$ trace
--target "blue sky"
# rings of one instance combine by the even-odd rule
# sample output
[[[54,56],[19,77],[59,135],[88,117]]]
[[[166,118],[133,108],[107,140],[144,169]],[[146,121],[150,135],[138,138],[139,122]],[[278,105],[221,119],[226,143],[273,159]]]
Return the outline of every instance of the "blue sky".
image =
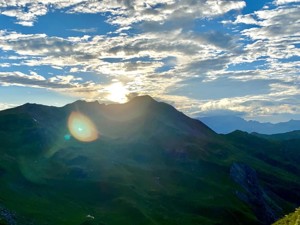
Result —
[[[221,113],[240,115],[247,119],[276,122],[292,119],[300,119],[300,0],[272,0],[268,1],[236,0],[106,0],[99,1],[76,0],[21,0],[17,1],[0,1],[0,110],[29,102],[60,106],[79,99],[96,100],[107,103],[112,102],[126,102],[130,96],[149,94],[159,100],[171,103],[180,110],[193,117]]]

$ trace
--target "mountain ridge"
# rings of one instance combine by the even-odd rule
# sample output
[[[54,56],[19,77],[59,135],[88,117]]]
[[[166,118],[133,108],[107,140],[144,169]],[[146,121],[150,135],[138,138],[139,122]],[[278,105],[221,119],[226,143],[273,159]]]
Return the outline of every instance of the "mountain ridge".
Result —
[[[98,224],[113,225],[121,224],[128,225],[133,223],[149,225],[162,224],[170,225],[191,224],[214,225],[218,224],[229,225],[235,224],[256,225],[267,224],[300,205],[300,196],[296,190],[300,185],[300,181],[298,176],[300,159],[297,152],[296,145],[270,141],[247,133],[237,132],[227,135],[219,135],[199,121],[188,117],[168,104],[156,101],[150,97],[139,97],[123,104],[106,105],[93,102],[77,101],[62,107],[52,107],[30,104],[0,112],[0,204],[5,212],[14,212],[17,222],[22,224],[45,225],[47,219],[49,225],[65,224],[69,225]],[[74,112],[89,118],[99,132],[99,138],[90,142],[81,142],[69,132],[68,119]],[[280,211],[272,207],[277,205]]]
[[[203,117],[197,118],[201,121],[213,129],[217,133],[227,134],[236,130],[240,130],[245,131],[249,133],[255,132],[256,133],[267,134],[271,134],[284,133],[296,130],[300,130],[300,120],[290,120],[286,122],[274,123],[262,123],[257,121],[251,120],[247,121],[240,117],[236,116],[212,116],[210,117]]]

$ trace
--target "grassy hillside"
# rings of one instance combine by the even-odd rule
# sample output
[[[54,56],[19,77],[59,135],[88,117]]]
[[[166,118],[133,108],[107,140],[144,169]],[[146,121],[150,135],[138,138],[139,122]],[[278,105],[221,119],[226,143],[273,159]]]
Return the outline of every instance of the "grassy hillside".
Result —
[[[299,225],[300,223],[300,208],[299,208],[293,213],[291,213],[285,216],[281,219],[273,224],[274,225]]]
[[[216,134],[200,122],[189,118],[166,104],[156,102],[148,97],[133,100],[129,104],[105,106],[94,103],[77,102],[62,108],[33,105],[27,105],[0,113],[0,205],[5,213],[0,213],[0,225],[3,221],[25,225],[81,225],[86,224],[117,225],[121,224],[164,225],[199,224],[203,225],[262,224],[295,208],[300,202],[299,190],[300,184],[299,175],[299,155],[295,145],[284,145],[239,132],[224,136]],[[86,143],[78,141],[72,137],[66,138],[69,133],[66,124],[69,114],[73,111],[80,111],[93,120],[100,132],[100,138],[94,142]],[[263,213],[257,211],[263,208]]]

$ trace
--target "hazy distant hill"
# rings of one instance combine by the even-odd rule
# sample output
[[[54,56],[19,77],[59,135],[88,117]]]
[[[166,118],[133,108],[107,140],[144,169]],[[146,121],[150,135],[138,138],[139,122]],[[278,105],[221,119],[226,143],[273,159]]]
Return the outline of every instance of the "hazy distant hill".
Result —
[[[296,130],[300,130],[300,120],[291,120],[287,122],[283,122],[274,124],[270,123],[262,123],[255,121],[247,121],[239,117],[235,116],[214,116],[210,117],[202,117],[198,119],[204,123],[216,132],[226,134],[232,132],[236,130],[241,130],[250,133],[254,132],[264,134],[272,134],[283,133],[292,131]]]
[[[154,100],[148,96],[140,96],[124,104],[103,105],[96,102],[78,101],[60,108],[33,104],[28,104],[0,112],[0,224],[17,225],[133,225],[175,225],[190,224],[213,225],[231,225],[235,224],[252,225],[270,224],[300,205],[300,157],[298,144],[278,141],[275,142],[239,131],[226,135],[218,135],[200,121],[188,117],[171,106]],[[99,138],[92,142],[81,142],[72,137],[67,127],[68,117],[74,112],[79,112],[92,120],[99,132]]]

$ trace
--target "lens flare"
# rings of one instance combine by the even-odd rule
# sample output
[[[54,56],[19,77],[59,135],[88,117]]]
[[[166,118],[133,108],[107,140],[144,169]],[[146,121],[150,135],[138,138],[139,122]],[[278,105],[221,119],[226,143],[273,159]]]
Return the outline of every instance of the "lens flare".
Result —
[[[96,127],[92,121],[86,116],[79,112],[72,112],[69,117],[68,122],[68,128],[72,136],[78,140],[84,142],[90,142],[95,141],[98,137],[98,131]]]

